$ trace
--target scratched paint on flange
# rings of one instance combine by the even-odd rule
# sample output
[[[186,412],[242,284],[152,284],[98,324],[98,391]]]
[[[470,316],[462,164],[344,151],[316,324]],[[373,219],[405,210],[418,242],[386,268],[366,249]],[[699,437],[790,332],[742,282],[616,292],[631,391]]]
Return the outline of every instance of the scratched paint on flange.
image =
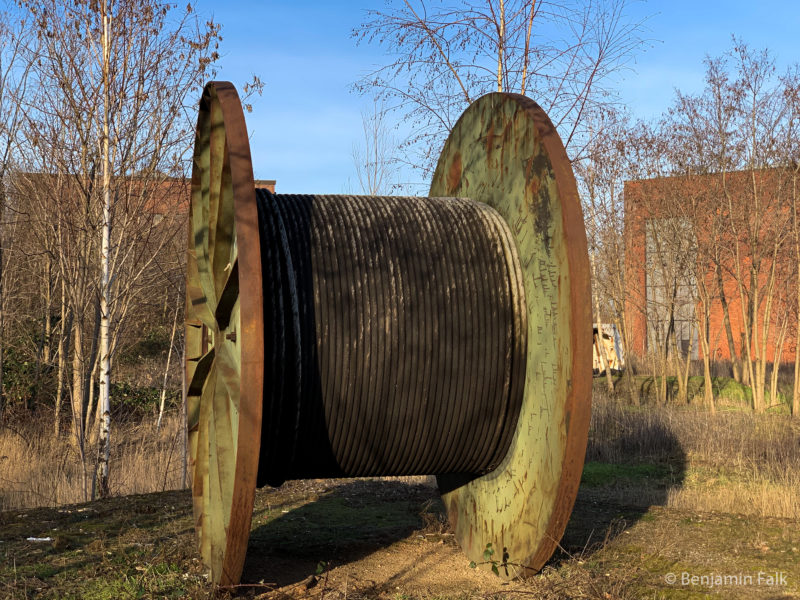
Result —
[[[465,553],[479,563],[487,543],[507,550],[509,562],[527,565],[551,540],[545,539],[561,477],[567,435],[564,408],[571,378],[571,340],[570,287],[566,245],[559,192],[551,164],[535,126],[529,100],[502,94],[489,94],[471,106],[456,125],[445,146],[433,179],[430,194],[468,195],[493,207],[508,221],[514,235],[522,264],[528,317],[527,372],[522,410],[512,448],[496,471],[462,485],[449,476],[439,477],[445,503]],[[459,182],[452,181],[454,157],[463,176]],[[515,576],[517,569],[511,568],[508,576]]]

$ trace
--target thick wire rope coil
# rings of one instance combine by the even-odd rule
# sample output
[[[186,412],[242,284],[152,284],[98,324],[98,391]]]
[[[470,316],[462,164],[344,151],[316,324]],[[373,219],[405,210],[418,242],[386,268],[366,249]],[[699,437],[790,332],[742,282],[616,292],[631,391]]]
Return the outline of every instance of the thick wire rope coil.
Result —
[[[284,479],[348,476],[405,475],[445,472],[478,474],[491,471],[504,457],[517,422],[522,386],[513,383],[524,378],[525,335],[524,300],[519,262],[507,226],[490,207],[464,199],[277,195],[261,188],[257,190],[263,271],[265,340],[267,355],[259,483],[280,484]]]

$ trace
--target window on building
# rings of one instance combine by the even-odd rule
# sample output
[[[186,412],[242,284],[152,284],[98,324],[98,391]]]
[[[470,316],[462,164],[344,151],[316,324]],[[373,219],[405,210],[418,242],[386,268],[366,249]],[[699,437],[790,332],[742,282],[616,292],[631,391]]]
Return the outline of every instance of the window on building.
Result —
[[[698,356],[698,343],[695,312],[697,302],[695,272],[697,245],[690,222],[686,219],[671,217],[647,219],[646,224],[646,291],[647,313],[647,344],[649,349],[670,354],[676,349],[684,356],[690,355],[695,360]]]

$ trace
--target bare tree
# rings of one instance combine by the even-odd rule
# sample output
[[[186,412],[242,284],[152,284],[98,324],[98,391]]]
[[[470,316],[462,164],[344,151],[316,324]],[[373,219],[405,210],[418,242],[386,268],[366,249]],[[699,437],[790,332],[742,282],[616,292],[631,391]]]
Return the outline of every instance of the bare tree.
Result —
[[[394,155],[396,145],[386,122],[386,110],[375,101],[371,111],[362,111],[362,139],[358,142],[353,144],[352,155],[361,192],[368,195],[383,195],[390,192],[395,183],[394,178],[397,171]]]
[[[10,290],[9,279],[6,275],[9,251],[15,240],[14,235],[16,224],[12,209],[7,211],[9,182],[8,177],[13,168],[14,154],[18,147],[18,130],[23,118],[21,107],[21,99],[25,94],[31,64],[26,60],[25,51],[35,44],[35,36],[31,35],[24,22],[13,11],[3,9],[0,13],[0,38],[2,42],[0,49],[0,417],[2,417],[5,404],[4,391],[4,372],[5,326],[9,308],[8,295]]]
[[[24,4],[41,42],[41,50],[32,59],[37,88],[27,101],[28,132],[27,148],[33,161],[31,171],[47,174],[47,180],[60,182],[41,191],[40,202],[47,216],[41,226],[55,241],[53,255],[59,267],[72,324],[72,405],[74,434],[81,451],[93,412],[90,407],[94,368],[99,371],[100,397],[97,407],[98,448],[95,474],[99,495],[109,494],[110,387],[114,356],[132,308],[154,269],[161,250],[172,240],[183,225],[176,202],[185,192],[184,173],[191,140],[194,99],[218,57],[219,27],[211,21],[203,23],[189,4],[184,10],[153,0],[85,2],[81,0],[49,0]],[[177,218],[159,219],[165,212]]]
[[[784,326],[785,302],[779,293],[780,282],[787,280],[788,243],[791,230],[791,169],[787,169],[783,142],[791,113],[786,100],[790,97],[784,81],[777,77],[773,60],[767,51],[754,51],[736,39],[733,48],[721,58],[706,60],[706,88],[696,96],[679,94],[663,125],[663,136],[673,141],[670,156],[672,172],[682,177],[703,176],[707,202],[703,206],[704,219],[695,218],[702,227],[703,237],[715,241],[704,252],[713,262],[716,290],[724,315],[724,326],[736,377],[740,376],[752,388],[754,409],[760,413],[767,408],[765,396],[770,347],[773,373],[778,370],[786,332]],[[736,310],[741,329],[741,342],[737,345],[731,322],[731,310]]]
[[[794,371],[791,406],[791,412],[794,417],[800,417],[800,220],[799,216],[800,172],[800,65],[794,65],[781,79],[784,100],[787,106],[786,117],[780,138],[780,153],[783,158],[783,167],[786,171],[788,180],[787,189],[791,219],[791,245],[793,252],[794,263],[791,276],[795,285],[790,287],[794,294],[792,320],[794,327],[790,327],[790,335],[794,333]]]
[[[573,164],[583,200],[585,221],[591,260],[593,302],[598,335],[602,335],[601,322],[604,315],[611,320],[621,334],[623,352],[627,356],[629,352],[625,313],[626,286],[624,280],[625,263],[623,190],[625,178],[628,172],[626,151],[629,144],[629,116],[617,110],[604,110],[591,116],[592,134],[583,159]],[[614,387],[611,371],[603,364],[606,374],[606,384],[609,391],[613,391]],[[629,391],[634,402],[638,401],[638,396],[630,386]],[[605,357],[601,356],[601,361],[605,362]]]
[[[573,160],[582,156],[587,136],[585,115],[613,102],[616,97],[611,86],[615,74],[626,65],[642,46],[643,24],[627,17],[628,0],[455,0],[446,3],[427,0],[404,0],[389,3],[385,10],[368,10],[366,22],[352,33],[359,42],[377,44],[385,50],[388,62],[362,78],[355,86],[360,92],[373,94],[390,108],[398,111],[415,132],[404,143],[410,165],[427,173],[433,166],[444,138],[468,104],[483,94],[498,90],[532,95],[554,121]]]

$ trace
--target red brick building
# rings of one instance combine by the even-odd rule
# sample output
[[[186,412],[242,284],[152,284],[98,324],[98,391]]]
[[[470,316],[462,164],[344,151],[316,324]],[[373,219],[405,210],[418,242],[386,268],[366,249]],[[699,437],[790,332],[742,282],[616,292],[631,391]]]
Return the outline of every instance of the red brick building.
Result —
[[[739,358],[745,345],[745,319],[750,305],[756,307],[747,320],[752,324],[751,349],[766,348],[766,361],[793,362],[797,324],[797,263],[792,214],[793,198],[797,198],[796,174],[783,169],[762,170],[630,181],[625,183],[625,321],[631,352],[640,356],[659,348],[677,348],[695,358],[704,356],[700,336],[706,332],[711,360],[730,360],[732,345]]]

